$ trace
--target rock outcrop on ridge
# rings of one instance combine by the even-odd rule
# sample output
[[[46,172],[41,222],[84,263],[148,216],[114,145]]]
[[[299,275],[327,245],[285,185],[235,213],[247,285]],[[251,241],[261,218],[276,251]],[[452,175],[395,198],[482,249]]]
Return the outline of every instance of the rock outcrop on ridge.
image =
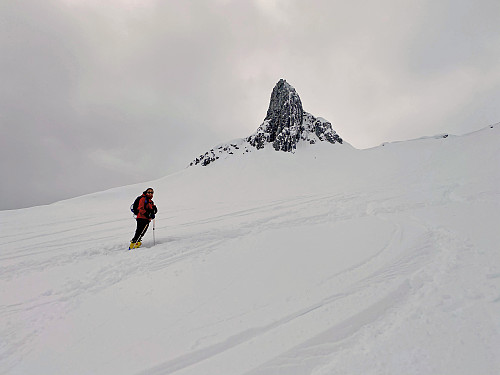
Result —
[[[240,139],[227,144],[220,145],[195,159],[189,166],[198,165],[205,166],[221,158],[236,154],[242,154],[262,149],[271,144],[275,151],[294,152],[300,142],[306,142],[310,144],[325,141],[333,144],[337,143],[342,144],[342,140],[332,128],[331,123],[321,118],[317,118],[303,110],[300,98],[294,88],[282,78],[274,87],[266,117],[255,133],[246,138]]]

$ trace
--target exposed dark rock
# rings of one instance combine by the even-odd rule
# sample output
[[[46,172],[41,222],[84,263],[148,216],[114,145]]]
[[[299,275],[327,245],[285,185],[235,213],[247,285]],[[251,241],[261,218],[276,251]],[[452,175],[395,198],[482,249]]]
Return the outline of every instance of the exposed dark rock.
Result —
[[[255,135],[248,138],[249,143],[258,149],[263,148],[266,143],[271,143],[276,151],[290,151],[296,148],[296,144],[300,137],[299,129],[303,121],[303,110],[300,98],[293,87],[286,82],[285,80],[281,79],[274,88],[272,93],[268,110],[263,123]]]
[[[295,152],[298,143],[303,141],[312,145],[322,141],[326,141],[332,144],[338,143],[342,144],[342,140],[332,128],[331,123],[321,118],[317,118],[303,110],[300,98],[294,88],[281,78],[272,91],[269,107],[265,119],[255,133],[244,139],[217,147],[217,151],[211,150],[193,161],[190,165],[200,164],[205,166],[216,160],[221,156],[226,156],[236,154],[244,154],[254,149],[260,150],[270,144],[276,151]]]

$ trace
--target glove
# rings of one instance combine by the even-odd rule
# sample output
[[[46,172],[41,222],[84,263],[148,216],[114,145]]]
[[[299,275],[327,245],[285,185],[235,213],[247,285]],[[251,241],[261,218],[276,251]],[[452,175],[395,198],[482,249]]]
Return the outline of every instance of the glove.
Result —
[[[157,214],[157,208],[154,204],[152,208],[152,209],[147,211],[145,216],[150,219],[154,219],[155,217],[156,212]]]

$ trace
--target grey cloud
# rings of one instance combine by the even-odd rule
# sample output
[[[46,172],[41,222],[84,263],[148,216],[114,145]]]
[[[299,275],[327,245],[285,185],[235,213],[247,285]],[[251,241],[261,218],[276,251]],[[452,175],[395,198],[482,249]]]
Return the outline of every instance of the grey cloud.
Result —
[[[441,1],[437,2],[431,2],[427,5],[425,14],[421,14],[419,27],[409,41],[408,63],[412,70],[421,74],[441,74],[450,69],[454,69],[458,66],[469,66],[487,69],[497,62],[500,50],[500,35],[498,31],[498,23],[500,19],[500,3],[495,1]]]
[[[343,1],[187,1],[109,2],[21,0],[2,4],[0,75],[1,173],[9,177],[0,184],[2,196],[16,190],[18,194],[0,208],[11,208],[43,203],[115,186],[157,178],[184,167],[197,155],[216,144],[252,133],[264,118],[272,88],[281,77],[287,79],[297,90],[307,111],[330,120],[344,139],[358,147],[368,147],[387,141],[445,132],[463,133],[499,121],[500,78],[497,67],[500,56],[498,2],[485,0],[444,2],[383,0],[379,2]]]

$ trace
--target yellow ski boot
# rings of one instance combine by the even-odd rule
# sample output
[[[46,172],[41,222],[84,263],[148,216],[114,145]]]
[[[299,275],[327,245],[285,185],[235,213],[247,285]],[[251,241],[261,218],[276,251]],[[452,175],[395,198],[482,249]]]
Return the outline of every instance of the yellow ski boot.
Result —
[[[136,243],[135,242],[131,242],[129,248],[129,250],[131,250],[135,248],[136,247]]]
[[[138,241],[135,246],[135,248],[137,248],[141,247],[142,243],[141,241]]]

